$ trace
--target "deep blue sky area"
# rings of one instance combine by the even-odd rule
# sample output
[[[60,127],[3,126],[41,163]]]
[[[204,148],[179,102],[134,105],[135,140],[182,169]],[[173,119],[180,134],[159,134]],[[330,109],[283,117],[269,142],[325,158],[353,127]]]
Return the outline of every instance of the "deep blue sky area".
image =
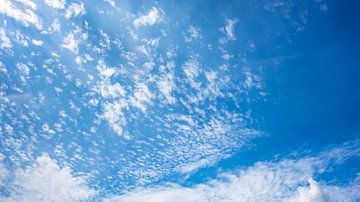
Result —
[[[356,137],[359,131],[360,124],[359,113],[359,105],[360,97],[358,91],[360,71],[359,66],[360,43],[358,36],[360,29],[359,22],[360,16],[358,3],[351,1],[329,3],[329,12],[323,15],[314,15],[306,30],[296,36],[292,44],[284,48],[284,60],[278,67],[270,68],[266,78],[271,96],[270,101],[266,104],[265,111],[260,113],[265,114],[266,126],[272,133],[274,138],[279,137],[284,138],[290,147],[299,146],[304,143],[315,148]],[[285,57],[290,54],[290,58]]]
[[[119,202],[157,201],[205,202],[213,201],[360,201],[360,2],[353,0],[298,0],[253,0],[229,1],[207,0],[194,1],[68,0],[0,0],[0,201],[112,201]]]

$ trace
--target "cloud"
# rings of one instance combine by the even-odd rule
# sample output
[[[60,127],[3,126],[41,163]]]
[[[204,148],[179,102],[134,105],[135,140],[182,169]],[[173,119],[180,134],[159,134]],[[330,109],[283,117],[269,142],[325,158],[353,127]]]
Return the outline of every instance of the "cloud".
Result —
[[[72,3],[66,10],[65,14],[65,18],[70,19],[68,18],[79,16],[77,15],[81,15],[85,14],[86,10],[85,12],[85,7],[83,3]]]
[[[78,48],[79,42],[75,37],[74,33],[70,33],[64,38],[63,42],[62,47],[67,49],[75,53],[79,52],[78,51]]]
[[[174,81],[173,74],[169,73],[164,77],[160,78],[158,82],[157,81],[157,86],[162,94],[163,94],[169,104],[174,104],[176,101],[176,99],[171,95],[173,90],[175,87]]]
[[[200,28],[196,27],[192,25],[190,25],[184,37],[185,42],[191,42],[193,40],[198,40],[202,38],[201,32]]]
[[[4,29],[1,28],[0,31],[0,41],[1,41],[0,46],[1,50],[3,48],[12,48],[12,44],[10,40],[7,36]]]
[[[323,181],[318,182],[314,180],[314,176],[321,174],[325,172],[329,172],[331,165],[342,162],[350,157],[359,156],[360,149],[358,149],[359,141],[353,141],[332,149],[323,152],[315,156],[305,156],[293,159],[285,159],[274,162],[259,162],[252,166],[238,171],[234,173],[221,173],[218,178],[203,184],[199,184],[193,187],[185,187],[175,184],[171,184],[145,189],[140,189],[121,196],[117,196],[110,198],[104,201],[117,201],[126,202],[139,201],[150,202],[155,201],[159,202],[166,201],[195,201],[199,202],[216,201],[284,201],[311,202],[334,201],[355,201],[360,200],[360,182],[356,179],[348,185],[330,185]]]
[[[147,105],[152,103],[152,101],[151,100],[154,95],[150,92],[149,88],[144,84],[142,83],[138,83],[137,85],[136,83],[136,88],[135,88],[133,97],[130,98],[130,102],[132,105],[133,106],[139,109],[144,113],[146,113],[147,107]]]
[[[305,187],[299,187],[296,194],[295,194],[293,198],[288,199],[289,202],[320,202],[324,201],[323,195],[318,183],[312,179],[309,179],[308,181],[309,185]]]
[[[26,27],[30,25],[30,24],[34,25],[38,30],[42,29],[42,23],[38,16],[30,9],[26,9],[22,10],[15,8],[9,0],[3,0],[1,1],[0,2],[0,13],[1,13],[18,21],[25,25]],[[28,4],[25,4],[26,1],[21,2],[26,6]]]
[[[66,0],[45,0],[45,2],[48,6],[58,9],[63,9],[65,8]]]
[[[186,173],[191,173],[201,168],[207,167],[213,165],[217,162],[220,160],[218,159],[223,159],[227,157],[229,157],[225,155],[221,156],[222,155],[218,156],[214,155],[207,158],[202,159],[197,161],[180,166],[177,170],[181,173],[185,174]]]
[[[36,9],[37,7],[37,5],[31,0],[15,0],[23,4],[24,6],[29,7],[33,9]]]
[[[40,46],[44,45],[44,42],[40,40],[32,39],[32,43],[36,46]]]
[[[230,40],[236,40],[235,29],[235,25],[237,24],[238,20],[236,19],[228,19],[226,20],[226,24],[225,26],[220,28],[220,31],[224,33],[226,36],[226,38],[222,38],[221,41],[223,43],[224,43]]]
[[[136,27],[145,26],[151,26],[157,23],[161,20],[161,16],[159,11],[156,7],[152,7],[148,12],[147,14],[143,15],[140,16],[133,21],[133,25]]]
[[[11,187],[10,196],[6,198],[0,198],[0,201],[10,202],[13,201],[29,201],[27,202],[51,201],[55,202],[59,201],[83,201],[89,199],[96,194],[96,191],[86,186],[86,181],[84,177],[76,177],[72,175],[72,171],[68,166],[60,167],[55,160],[51,159],[46,153],[37,158],[34,164],[30,167],[24,169],[20,169],[16,171],[14,180],[10,186]]]

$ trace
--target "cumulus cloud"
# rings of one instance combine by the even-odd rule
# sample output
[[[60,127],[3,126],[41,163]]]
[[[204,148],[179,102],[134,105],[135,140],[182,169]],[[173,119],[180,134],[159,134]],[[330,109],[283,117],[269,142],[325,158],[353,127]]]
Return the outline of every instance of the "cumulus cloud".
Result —
[[[293,197],[287,200],[290,202],[320,202],[324,201],[323,195],[320,187],[318,183],[312,179],[309,179],[308,181],[309,185],[304,187],[299,187],[297,191]]]
[[[45,0],[45,2],[48,6],[58,9],[63,9],[65,8],[66,0]]]
[[[12,201],[26,201],[30,202],[49,201],[57,202],[58,201],[83,201],[88,199],[96,194],[96,191],[87,187],[85,177],[77,177],[72,175],[72,171],[68,166],[60,167],[55,160],[51,159],[47,154],[43,154],[42,156],[38,157],[32,166],[24,169],[20,169],[16,171],[14,180],[11,185],[12,190],[9,197],[5,198],[0,198],[1,201],[11,202]]]
[[[64,38],[63,42],[62,47],[67,49],[75,53],[79,52],[78,51],[78,48],[79,42],[75,37],[74,33],[70,33]]]
[[[85,14],[85,7],[83,3],[72,3],[66,10],[65,14],[65,18],[70,19],[68,18],[79,16],[77,15],[81,15]]]
[[[152,7],[145,15],[141,15],[133,21],[133,25],[136,27],[145,26],[151,26],[157,23],[161,20],[161,15],[159,11],[156,7]]]
[[[29,26],[30,24],[34,25],[37,29],[42,29],[42,23],[38,16],[32,10],[28,8],[26,8],[23,10],[17,8],[8,0],[4,0],[0,1],[0,13],[1,13],[16,20],[20,22],[26,26]],[[21,4],[22,2],[25,6],[28,5],[24,3],[27,1],[21,1]],[[34,3],[35,7],[37,6]],[[29,4],[32,5],[34,4]]]
[[[10,40],[7,36],[4,29],[1,28],[0,31],[0,41],[1,41],[0,46],[1,50],[3,48],[12,48],[12,44]]]
[[[195,201],[199,202],[218,201],[286,201],[311,202],[334,201],[355,201],[360,200],[360,183],[356,179],[348,185],[344,186],[329,185],[325,182],[318,182],[314,180],[314,176],[327,172],[333,163],[339,163],[351,157],[359,156],[360,149],[358,149],[359,141],[347,143],[339,147],[325,151],[315,156],[304,156],[300,158],[290,159],[285,159],[275,162],[259,162],[252,166],[238,171],[234,173],[222,173],[215,179],[203,184],[199,184],[193,187],[185,187],[174,184],[152,188],[136,190],[121,196],[117,196],[107,199],[107,201],[120,201],[124,202],[141,201],[149,202],[154,201],[160,202],[164,201]]]

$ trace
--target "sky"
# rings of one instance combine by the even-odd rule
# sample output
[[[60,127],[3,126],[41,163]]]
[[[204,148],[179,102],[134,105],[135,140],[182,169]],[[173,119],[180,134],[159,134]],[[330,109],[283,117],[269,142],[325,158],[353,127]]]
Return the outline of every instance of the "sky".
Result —
[[[360,202],[360,59],[360,2],[353,0],[262,0],[135,1],[127,0],[0,0],[0,201],[70,201],[158,202],[165,201],[223,202],[236,201],[291,201],[306,202],[339,201]]]

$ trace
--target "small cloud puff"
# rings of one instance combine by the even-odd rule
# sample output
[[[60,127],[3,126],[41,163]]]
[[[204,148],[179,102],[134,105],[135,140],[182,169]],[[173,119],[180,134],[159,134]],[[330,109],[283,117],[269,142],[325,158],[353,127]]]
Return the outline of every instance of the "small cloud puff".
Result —
[[[133,21],[133,25],[136,27],[145,26],[151,26],[157,23],[161,20],[161,14],[159,10],[155,7],[153,7],[146,13],[148,14],[141,15]]]

